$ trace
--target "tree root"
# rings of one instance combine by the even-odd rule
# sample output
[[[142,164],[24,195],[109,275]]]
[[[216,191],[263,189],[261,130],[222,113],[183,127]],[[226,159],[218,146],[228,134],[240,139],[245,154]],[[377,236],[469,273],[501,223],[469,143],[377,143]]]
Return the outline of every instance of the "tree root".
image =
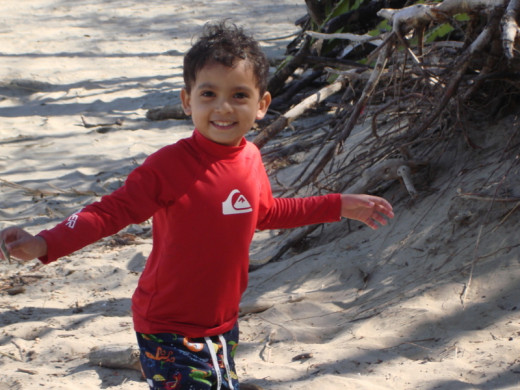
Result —
[[[355,105],[351,113],[347,123],[342,129],[343,130],[337,132],[334,141],[326,147],[323,155],[309,174],[301,183],[300,188],[315,180],[319,174],[334,156],[340,146],[350,134],[354,127],[369,98],[375,89],[384,70],[393,48],[394,39],[386,41],[384,50],[380,52],[379,56],[373,71],[359,99]]]
[[[393,22],[393,30],[379,47],[374,50],[370,57],[378,53],[376,64],[359,98],[352,108],[345,106],[338,116],[338,125],[332,130],[330,140],[320,152],[320,156],[308,164],[292,185],[298,184],[298,189],[317,181],[319,176],[341,150],[344,142],[350,135],[362,112],[368,109],[368,101],[373,98],[381,78],[391,57],[395,52],[395,47],[398,42],[402,42],[415,59],[416,64],[421,60],[413,54],[404,35],[414,29],[423,30],[425,25],[443,20],[449,15],[467,10],[474,12],[486,12],[489,17],[488,23],[477,36],[444,72],[440,67],[437,75],[433,74],[420,63],[423,80],[420,84],[435,94],[428,97],[426,101],[435,101],[434,106],[424,109],[417,120],[409,124],[409,129],[404,131],[409,144],[421,137],[434,122],[439,121],[451,100],[457,93],[459,86],[467,75],[471,66],[483,58],[482,54],[499,36],[499,26],[507,21],[507,26],[516,33],[517,26],[514,18],[518,12],[520,0],[500,1],[470,0],[454,0],[441,3],[435,6],[421,4],[397,10],[383,9],[378,13]],[[423,96],[425,93],[415,88],[406,92],[404,96],[398,90],[398,100],[407,99],[411,96]],[[479,85],[478,81],[468,87],[462,101],[467,100]],[[395,143],[394,137],[386,136],[378,142]],[[507,36],[507,47],[511,54],[511,41],[513,34],[509,32]],[[378,133],[374,118],[372,132],[376,138],[383,138]],[[393,101],[388,101],[379,112],[381,112],[394,105]],[[403,78],[410,74],[411,69],[403,65]],[[345,38],[358,39],[354,34],[344,36]],[[493,69],[494,64],[490,61],[488,68]],[[481,74],[486,75],[487,68],[483,68]],[[372,160],[382,160],[376,157]],[[506,12],[505,5],[509,5]],[[378,117],[376,112],[373,118]]]
[[[278,118],[270,125],[264,129],[257,135],[253,141],[259,148],[262,148],[268,141],[285,128],[294,120],[301,116],[309,109],[322,102],[332,95],[340,91],[343,87],[343,81],[341,80],[333,83],[327,86],[310,96]]]

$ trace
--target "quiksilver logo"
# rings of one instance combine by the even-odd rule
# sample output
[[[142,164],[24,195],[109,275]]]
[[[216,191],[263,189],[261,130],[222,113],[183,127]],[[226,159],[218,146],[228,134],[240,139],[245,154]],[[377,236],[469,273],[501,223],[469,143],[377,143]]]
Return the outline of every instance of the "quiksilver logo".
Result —
[[[66,222],[66,226],[70,228],[70,229],[74,229],[77,221],[78,220],[78,216],[77,214],[73,214],[68,218]]]
[[[235,189],[231,191],[231,192],[227,198],[222,204],[222,210],[224,215],[238,214],[249,213],[253,211],[251,206],[245,196],[241,194],[239,190]]]

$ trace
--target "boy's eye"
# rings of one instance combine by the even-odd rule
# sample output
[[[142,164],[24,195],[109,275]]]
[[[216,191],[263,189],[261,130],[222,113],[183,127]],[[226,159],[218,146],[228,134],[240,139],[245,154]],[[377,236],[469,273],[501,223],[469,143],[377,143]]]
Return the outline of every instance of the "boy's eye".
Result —
[[[234,95],[235,98],[240,99],[244,99],[248,97],[248,95],[246,93],[240,92]]]
[[[212,97],[216,95],[211,91],[202,91],[201,96],[204,97]]]

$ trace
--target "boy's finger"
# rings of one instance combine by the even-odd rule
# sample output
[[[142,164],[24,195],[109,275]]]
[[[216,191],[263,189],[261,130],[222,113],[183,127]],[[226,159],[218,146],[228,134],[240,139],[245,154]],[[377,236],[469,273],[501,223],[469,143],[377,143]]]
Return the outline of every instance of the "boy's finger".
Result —
[[[371,220],[369,219],[363,222],[369,227],[374,230],[377,230],[378,227],[377,224],[376,224]]]
[[[382,213],[389,218],[393,218],[394,216],[394,214],[392,210],[386,210]]]
[[[371,226],[375,226],[375,228],[379,227],[378,223],[382,225],[383,225],[383,222],[381,221],[382,217],[378,214],[376,212],[376,214],[372,216],[367,220],[370,222]]]
[[[380,204],[378,208],[379,210],[377,211],[391,218],[393,218],[394,217],[393,208],[389,205]]]

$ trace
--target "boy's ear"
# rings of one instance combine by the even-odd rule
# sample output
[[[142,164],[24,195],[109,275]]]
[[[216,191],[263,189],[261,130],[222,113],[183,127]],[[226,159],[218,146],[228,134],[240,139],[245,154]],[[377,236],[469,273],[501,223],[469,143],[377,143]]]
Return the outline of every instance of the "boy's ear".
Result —
[[[190,101],[190,96],[186,89],[184,88],[183,88],[180,95],[183,109],[184,113],[189,116],[192,114],[191,106]]]
[[[264,93],[264,94],[260,100],[258,109],[256,117],[257,120],[263,119],[266,114],[272,99],[271,95],[268,91]]]

